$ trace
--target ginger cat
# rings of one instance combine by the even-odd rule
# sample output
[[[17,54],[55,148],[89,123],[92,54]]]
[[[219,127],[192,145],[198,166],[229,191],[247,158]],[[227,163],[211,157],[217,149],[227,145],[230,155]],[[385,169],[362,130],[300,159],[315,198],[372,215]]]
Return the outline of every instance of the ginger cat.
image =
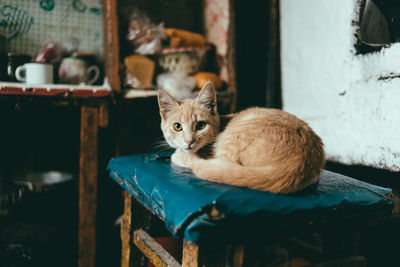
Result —
[[[164,90],[159,90],[158,101],[162,120],[161,125],[164,137],[169,145],[176,149],[171,159],[173,163],[191,169],[197,177],[211,181],[259,190],[285,194],[296,192],[318,181],[320,173],[325,163],[323,145],[321,140],[305,122],[290,114],[277,109],[255,108],[250,108],[235,114],[227,115],[230,119],[224,130],[220,133],[220,117],[217,112],[216,93],[213,84],[208,82],[201,90],[196,99],[189,99],[178,101]],[[211,147],[211,153],[204,155],[208,147]]]

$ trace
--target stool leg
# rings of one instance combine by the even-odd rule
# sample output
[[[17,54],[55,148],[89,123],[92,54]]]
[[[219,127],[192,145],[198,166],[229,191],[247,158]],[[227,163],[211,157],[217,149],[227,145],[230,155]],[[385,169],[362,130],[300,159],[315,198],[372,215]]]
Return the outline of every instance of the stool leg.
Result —
[[[121,230],[120,234],[122,243],[121,244],[121,267],[138,266],[147,266],[147,259],[135,245],[134,243],[133,236],[134,231],[138,229],[143,229],[148,232],[151,232],[150,229],[154,223],[152,223],[152,215],[150,215],[146,208],[140,204],[127,192],[125,192],[124,199],[124,212],[121,225]]]
[[[185,267],[198,267],[199,253],[199,247],[197,243],[192,242],[188,242],[184,240],[183,247],[182,262],[182,266]]]
[[[210,247],[211,244],[200,245],[194,242],[189,242],[184,240],[183,246],[182,263],[182,267],[196,267],[200,266],[213,267],[220,267],[225,266],[225,252],[226,246],[221,246],[218,247],[214,246]]]
[[[121,224],[121,232],[120,232],[122,244],[121,245],[121,267],[129,267],[130,265],[131,256],[132,234],[132,198],[129,194],[125,192],[124,203],[124,212]]]

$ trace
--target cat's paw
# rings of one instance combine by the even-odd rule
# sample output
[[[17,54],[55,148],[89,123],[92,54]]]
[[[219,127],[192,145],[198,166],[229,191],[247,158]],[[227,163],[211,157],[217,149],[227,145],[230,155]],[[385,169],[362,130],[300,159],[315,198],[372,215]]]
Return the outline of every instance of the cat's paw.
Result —
[[[178,149],[172,154],[171,159],[171,161],[175,164],[179,166],[189,168],[191,169],[193,164],[193,160],[195,160],[195,155],[191,153],[187,153]]]

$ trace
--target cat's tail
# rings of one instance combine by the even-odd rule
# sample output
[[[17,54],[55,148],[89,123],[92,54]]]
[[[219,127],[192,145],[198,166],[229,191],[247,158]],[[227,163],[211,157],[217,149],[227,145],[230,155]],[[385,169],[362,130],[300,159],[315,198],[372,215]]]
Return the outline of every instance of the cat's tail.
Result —
[[[279,166],[251,167],[244,166],[217,158],[205,160],[200,159],[195,162],[192,169],[195,175],[200,178],[210,181],[238,186],[259,190],[285,194],[296,192],[318,181],[320,173],[323,167],[324,162],[320,162],[321,168],[315,168],[315,171],[309,172],[305,171],[305,169],[291,164],[280,163]]]

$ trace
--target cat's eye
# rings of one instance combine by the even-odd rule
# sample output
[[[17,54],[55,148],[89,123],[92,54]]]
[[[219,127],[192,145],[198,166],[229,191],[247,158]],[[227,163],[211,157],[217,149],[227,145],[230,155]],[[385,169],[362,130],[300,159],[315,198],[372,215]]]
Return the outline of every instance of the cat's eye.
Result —
[[[206,124],[207,123],[203,121],[199,121],[196,125],[196,130],[201,130],[205,128]]]
[[[179,123],[174,123],[173,125],[173,129],[176,131],[181,131],[182,129],[182,125]]]

